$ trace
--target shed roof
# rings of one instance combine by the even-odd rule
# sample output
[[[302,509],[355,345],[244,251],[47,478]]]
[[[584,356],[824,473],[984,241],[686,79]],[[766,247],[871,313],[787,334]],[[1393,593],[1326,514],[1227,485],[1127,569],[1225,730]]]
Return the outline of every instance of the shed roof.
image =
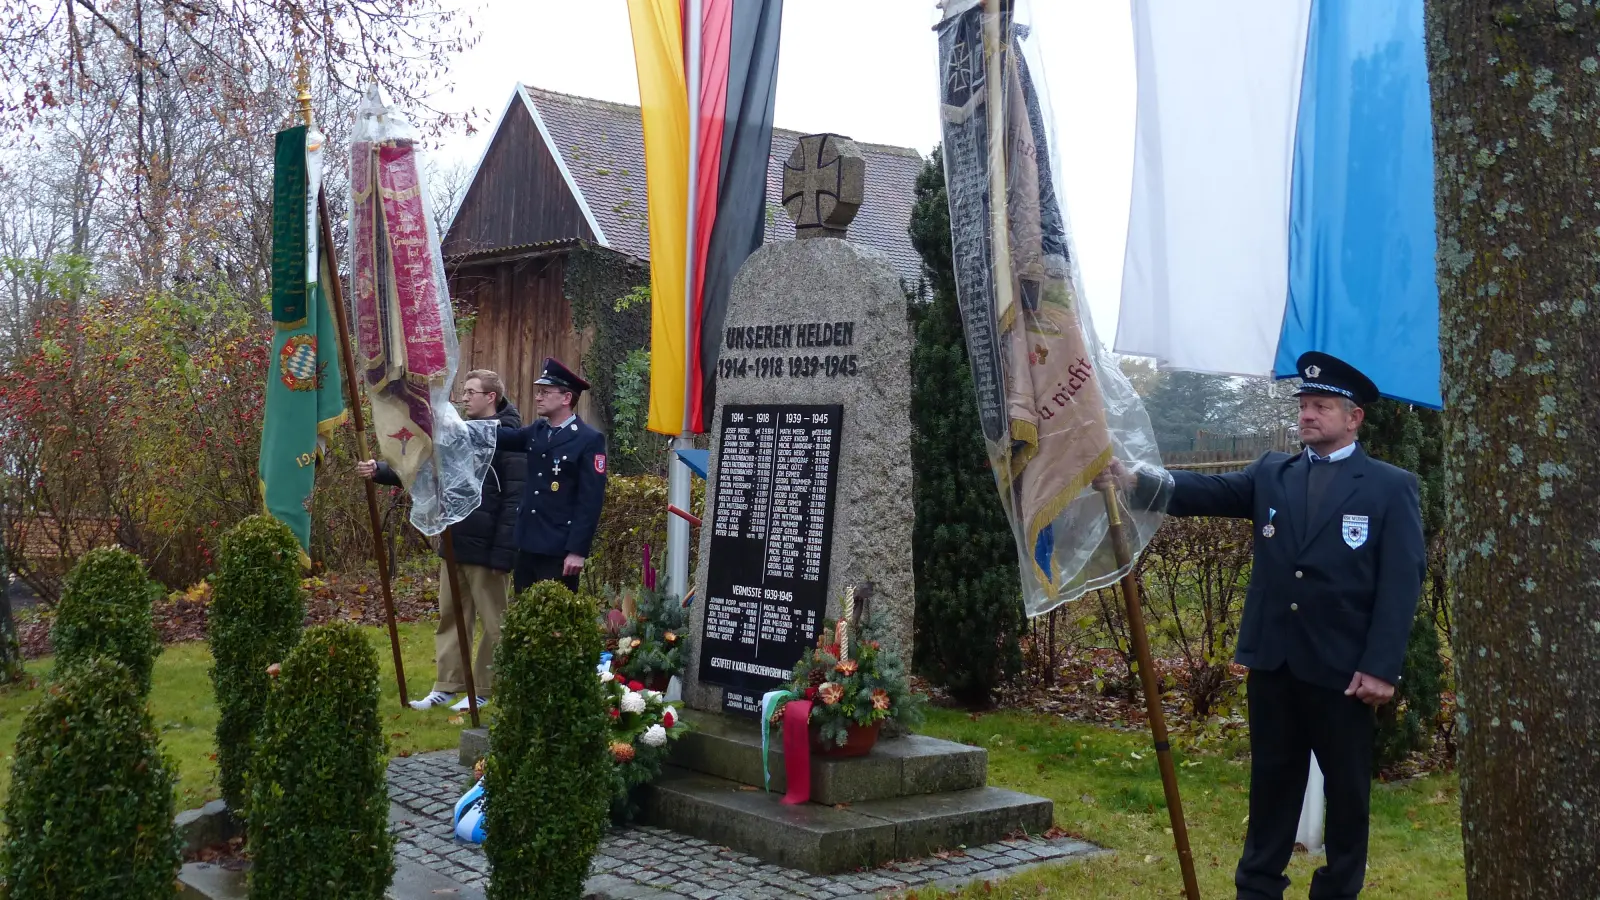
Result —
[[[643,135],[639,107],[591,99],[524,86],[524,94],[577,190],[603,245],[646,261],[650,259]],[[921,261],[907,234],[914,202],[914,185],[924,161],[915,149],[857,142],[867,161],[864,202],[848,233],[851,240],[887,252],[898,274],[910,284],[921,276]],[[794,227],[781,205],[782,167],[803,133],[775,128],[768,168],[766,241],[793,239]]]

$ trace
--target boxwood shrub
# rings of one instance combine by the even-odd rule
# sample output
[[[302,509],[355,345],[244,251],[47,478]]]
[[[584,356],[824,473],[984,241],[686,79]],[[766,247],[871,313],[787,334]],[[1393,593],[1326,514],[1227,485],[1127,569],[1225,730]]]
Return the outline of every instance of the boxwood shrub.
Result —
[[[155,726],[128,667],[108,658],[94,658],[70,667],[46,689],[43,699],[28,712],[15,746],[15,758],[4,813],[5,837],[0,847],[0,868],[5,880],[4,897],[16,900],[171,900],[180,861],[178,837],[173,824],[175,765],[161,754]]]
[[[209,636],[214,661],[211,671],[219,712],[216,739],[220,786],[224,798],[231,810],[244,815],[248,796],[244,781],[249,770],[253,738],[263,716],[270,685],[267,667],[284,660],[300,636],[305,612],[297,540],[288,526],[266,515],[247,517],[223,538],[218,571],[213,578],[213,598],[208,620]]]
[[[596,669],[603,644],[595,601],[574,595],[556,581],[534,585],[511,603],[495,655],[496,702],[486,769],[485,851],[491,867],[489,900],[578,900],[604,828],[614,785],[608,746],[607,704]]]
[[[69,574],[51,632],[58,670],[65,670],[102,656],[121,663],[129,670],[141,698],[148,695],[155,658],[161,653],[161,643],[152,619],[152,604],[162,588],[151,580],[140,558],[124,549],[107,547],[91,550],[83,556]]]
[[[250,896],[273,898],[339,898],[343,900],[382,900],[394,874],[394,840],[388,824],[389,801],[385,779],[387,748],[378,713],[379,669],[377,654],[359,628],[345,621],[310,628],[283,663],[271,690],[252,762],[248,816],[248,845],[254,864],[250,879]]]

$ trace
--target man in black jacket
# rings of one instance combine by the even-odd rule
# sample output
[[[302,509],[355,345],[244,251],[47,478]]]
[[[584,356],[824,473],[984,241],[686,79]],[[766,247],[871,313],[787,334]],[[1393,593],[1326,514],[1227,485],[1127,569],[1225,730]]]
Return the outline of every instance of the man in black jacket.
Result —
[[[515,566],[516,548],[514,536],[527,470],[526,453],[502,447],[497,450],[483,484],[481,504],[468,517],[450,528],[464,597],[462,614],[469,630],[469,649],[475,617],[482,621],[483,637],[473,664],[474,683],[481,707],[492,693],[492,662],[507,604],[509,574]],[[457,640],[454,601],[442,562],[439,578],[440,615],[435,636],[437,677],[430,694],[410,704],[414,709],[423,710],[452,703],[466,688],[462,662],[465,656]],[[467,419],[498,420],[502,427],[519,428],[522,422],[518,408],[505,397],[503,381],[493,370],[469,371],[461,391]],[[386,463],[369,460],[357,465],[358,473],[381,484],[400,485],[400,479]],[[451,708],[466,709],[468,700],[464,697]]]
[[[1355,900],[1363,886],[1367,854],[1375,708],[1393,699],[1426,567],[1417,476],[1367,456],[1356,441],[1366,405],[1379,397],[1377,386],[1355,368],[1328,354],[1312,352],[1299,358],[1301,454],[1267,453],[1240,472],[1212,476],[1173,470],[1170,483],[1152,472],[1132,472],[1115,462],[1110,471],[1138,498],[1169,492],[1168,515],[1249,518],[1255,529],[1253,568],[1237,641],[1236,661],[1249,668],[1247,698],[1252,760],[1247,834],[1235,877],[1238,900],[1281,900],[1290,882],[1284,873],[1291,857],[1313,752],[1325,776],[1327,865],[1314,872],[1309,893],[1311,900]]]

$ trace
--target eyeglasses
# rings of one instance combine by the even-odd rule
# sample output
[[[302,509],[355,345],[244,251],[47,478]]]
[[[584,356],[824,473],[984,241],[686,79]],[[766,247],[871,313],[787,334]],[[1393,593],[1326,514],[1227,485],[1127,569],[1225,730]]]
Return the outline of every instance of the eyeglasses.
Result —
[[[464,389],[460,392],[463,397],[468,397],[476,395],[486,395],[494,393],[491,391],[484,391],[469,389]]]
[[[535,391],[535,397],[542,397],[569,393],[566,390],[558,388],[540,388]]]

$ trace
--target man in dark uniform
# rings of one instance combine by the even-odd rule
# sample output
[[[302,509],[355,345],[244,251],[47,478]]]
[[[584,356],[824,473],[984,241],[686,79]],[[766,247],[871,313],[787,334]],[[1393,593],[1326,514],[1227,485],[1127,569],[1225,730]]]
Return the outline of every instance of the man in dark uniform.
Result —
[[[1355,368],[1325,353],[1308,353],[1299,358],[1301,454],[1268,452],[1241,472],[1213,476],[1172,470],[1170,481],[1114,463],[1111,474],[1136,495],[1170,491],[1166,509],[1173,515],[1248,518],[1255,526],[1254,561],[1235,658],[1249,668],[1247,696],[1252,758],[1248,829],[1235,880],[1239,900],[1281,900],[1290,880],[1284,874],[1293,850],[1312,752],[1325,775],[1327,864],[1315,871],[1310,888],[1310,900],[1343,900],[1359,896],[1366,868],[1374,709],[1393,698],[1426,568],[1416,476],[1367,456],[1356,441],[1366,405],[1379,397],[1376,386]]]
[[[499,428],[498,448],[527,451],[528,477],[514,534],[519,552],[513,572],[513,592],[519,595],[537,581],[558,580],[576,592],[580,573],[593,541],[603,504],[606,481],[605,435],[580,420],[573,410],[582,391],[590,385],[554,358],[546,358],[535,394],[535,410],[542,419],[523,429]]]
[[[469,708],[462,660],[471,653],[471,635],[476,620],[482,623],[483,635],[472,666],[478,706],[488,704],[493,684],[492,663],[507,605],[509,576],[517,554],[513,536],[526,476],[527,462],[523,453],[500,448],[482,482],[480,506],[451,528],[463,596],[462,615],[468,631],[467,654],[462,653],[455,624],[455,601],[443,562],[439,571],[439,618],[435,629],[436,679],[429,695],[409,704],[418,711],[453,703],[452,710],[463,711]],[[465,418],[473,420],[496,419],[501,427],[518,428],[522,422],[520,411],[506,396],[502,378],[491,370],[468,371],[460,392]],[[367,460],[356,463],[357,473],[380,484],[400,486],[401,478],[385,461]]]

